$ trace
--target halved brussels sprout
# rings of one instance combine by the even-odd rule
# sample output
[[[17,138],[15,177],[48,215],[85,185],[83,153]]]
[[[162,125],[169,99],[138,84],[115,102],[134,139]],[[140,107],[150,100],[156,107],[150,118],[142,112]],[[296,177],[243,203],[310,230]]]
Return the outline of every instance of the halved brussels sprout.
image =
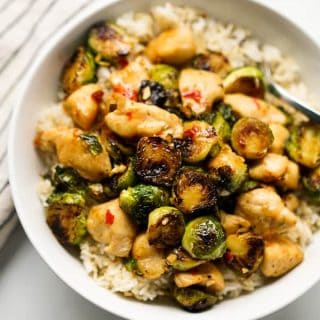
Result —
[[[132,218],[139,226],[146,227],[148,223],[148,216],[151,211],[161,206],[168,205],[169,201],[169,196],[167,192],[159,187],[148,185],[139,184],[133,187],[129,187],[128,189],[124,190],[120,193],[120,206],[123,211],[132,217]]]
[[[170,186],[172,183],[175,175],[182,163],[182,156],[180,151],[176,149],[160,137],[155,136],[153,137],[144,137],[139,140],[137,147],[137,159],[135,167],[136,173],[140,179],[146,182],[162,186]]]
[[[264,77],[263,72],[255,67],[251,66],[246,66],[235,69],[229,73],[223,81],[224,88],[226,93],[242,93],[251,96],[259,97],[263,98],[265,90],[264,81]]]
[[[141,83],[139,90],[138,97],[138,101],[147,104],[155,105],[160,107],[164,106],[167,100],[168,95],[162,84],[159,83],[154,81],[147,80],[143,80]]]
[[[259,159],[265,156],[273,142],[274,138],[271,130],[267,124],[255,118],[249,117],[244,117],[237,121],[235,125],[233,126],[231,134],[231,141],[233,149],[239,154],[244,157],[248,159]]]
[[[185,229],[185,226],[183,214],[177,209],[174,207],[164,206],[154,210],[149,214],[147,234],[149,243],[154,246],[158,248],[164,248],[168,246],[175,246],[179,245]]]
[[[201,260],[192,258],[185,250],[180,247],[176,249],[175,249],[167,256],[166,260],[168,265],[172,267],[176,270],[182,271],[186,271],[196,267],[206,262],[206,260]]]
[[[173,195],[173,201],[176,207],[180,209],[184,214],[191,214],[197,212],[205,212],[209,210],[213,210],[217,202],[217,195],[215,187],[212,182],[209,176],[205,173],[200,170],[190,167],[184,167],[179,170],[176,176],[172,191]]]
[[[135,173],[134,168],[135,159],[131,158],[128,163],[126,171],[113,177],[112,178],[111,184],[112,188],[115,192],[119,192],[122,190],[135,185],[137,182],[137,177]]]
[[[233,234],[228,236],[226,240],[226,244],[228,250],[224,257],[227,264],[231,266],[242,274],[247,275],[257,270],[263,258],[264,246],[264,242],[262,237],[249,232],[241,234]]]
[[[303,183],[304,189],[309,197],[313,200],[317,202],[320,202],[320,166],[311,171],[307,176],[303,177],[302,181]]]
[[[74,53],[63,69],[62,78],[62,83],[63,89],[68,95],[74,91],[79,88],[83,85],[92,82],[94,82],[95,78],[95,73],[96,69],[93,55],[83,47],[79,47]]]
[[[161,84],[166,90],[169,89],[177,90],[178,88],[178,70],[175,68],[169,65],[163,64],[156,64],[151,67],[150,72],[150,78],[151,80]]]
[[[122,29],[118,26],[114,24],[109,24],[104,22],[93,26],[90,31],[88,37],[88,45],[91,50],[103,58],[107,60],[117,59],[120,57],[127,56],[130,52],[132,48],[131,42],[127,40],[128,37]]]
[[[209,260],[213,260],[222,257],[226,250],[225,235],[224,231],[221,225],[214,217],[210,216],[203,216],[195,219],[191,221],[187,224],[186,229],[184,235],[182,239],[182,246],[193,258]]]
[[[204,292],[198,289],[190,288],[179,288],[175,287],[173,291],[173,295],[177,302],[185,309],[192,312],[197,312],[202,311],[211,307],[218,301],[217,297]]]
[[[183,137],[186,141],[186,146],[184,154],[184,161],[191,163],[195,163],[203,160],[207,157],[214,145],[219,144],[219,140],[214,128],[204,121],[192,121],[184,123],[184,132]]]
[[[212,122],[212,125],[220,138],[225,142],[227,142],[230,140],[231,132],[231,128],[230,124],[226,121],[220,112],[216,112]]]
[[[309,168],[314,168],[318,166],[320,161],[320,125],[308,123],[305,123],[300,126],[297,126],[291,129],[289,139],[287,140],[286,149],[291,159],[300,164]]]

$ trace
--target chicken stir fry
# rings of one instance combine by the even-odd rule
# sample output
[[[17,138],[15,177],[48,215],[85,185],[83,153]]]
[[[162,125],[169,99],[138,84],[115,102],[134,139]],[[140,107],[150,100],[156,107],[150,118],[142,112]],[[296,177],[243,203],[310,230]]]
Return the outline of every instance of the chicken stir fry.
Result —
[[[287,121],[288,115],[280,108],[268,101],[261,71],[255,65],[232,70],[227,58],[221,52],[198,52],[195,36],[188,27],[175,27],[164,31],[144,45],[144,50],[134,50],[135,40],[116,24],[107,23],[93,26],[89,33],[87,45],[79,47],[62,71],[62,87],[66,95],[62,106],[73,122],[73,128],[62,126],[39,131],[35,139],[35,146],[42,155],[55,155],[56,162],[46,176],[54,188],[46,202],[48,224],[59,241],[65,246],[75,247],[88,238],[100,244],[104,254],[123,261],[128,270],[137,276],[154,281],[167,274],[171,280],[172,296],[184,308],[190,311],[199,311],[214,305],[225,286],[224,271],[231,270],[241,278],[260,271],[266,278],[276,278],[286,273],[303,261],[303,250],[289,235],[299,221],[296,212],[301,194],[305,194],[312,201],[320,202],[320,127],[309,122],[293,125]],[[97,71],[108,68],[108,78],[97,82]]]

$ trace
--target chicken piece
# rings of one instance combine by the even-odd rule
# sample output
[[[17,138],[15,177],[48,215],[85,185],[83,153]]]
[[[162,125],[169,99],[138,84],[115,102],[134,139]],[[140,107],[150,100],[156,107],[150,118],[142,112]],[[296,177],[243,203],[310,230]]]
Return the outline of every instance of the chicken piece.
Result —
[[[289,210],[293,212],[296,211],[299,206],[299,200],[295,194],[293,193],[289,193],[289,194],[284,195],[282,199],[285,205]]]
[[[254,117],[269,124],[274,123],[284,125],[286,122],[286,117],[284,113],[279,110],[274,106],[260,99],[255,98],[247,96],[243,94],[226,94],[224,97],[224,102],[230,105],[236,114],[241,117]]]
[[[195,55],[196,51],[196,43],[191,29],[186,26],[172,29],[163,32],[157,37],[151,41],[149,43],[146,49],[146,54],[152,62],[160,62],[177,65],[186,63]]]
[[[82,177],[92,181],[98,181],[106,177],[108,177],[111,170],[111,164],[108,152],[107,152],[102,143],[99,142],[99,137],[94,135],[96,140],[94,147],[98,147],[97,152],[92,152],[89,142],[84,138],[87,136],[82,130],[75,128],[68,128],[62,127],[44,131],[39,133],[35,140],[35,145],[40,151],[47,152],[56,152],[59,163],[66,166],[74,168]]]
[[[256,233],[260,234],[285,231],[296,224],[297,220],[296,216],[287,208],[285,206],[282,200],[272,187],[264,187],[249,191],[240,195],[237,200],[235,211],[236,214],[249,220],[251,223]]]
[[[269,126],[272,132],[274,139],[270,149],[270,152],[279,154],[283,154],[285,146],[286,141],[289,136],[289,132],[287,128],[282,125],[275,123],[271,123]]]
[[[193,285],[197,285],[206,287],[209,291],[213,292],[220,291],[224,289],[224,279],[222,274],[218,268],[211,262],[206,263],[187,271],[175,273],[174,277],[174,281],[178,288],[183,288],[188,287]]]
[[[153,105],[148,105],[141,103],[131,101],[122,97],[118,101],[116,110],[106,115],[105,120],[108,127],[115,133],[124,138],[130,138],[156,135],[165,138],[169,135],[171,135],[176,138],[182,138],[183,132],[182,120],[175,115],[165,110]]]
[[[149,244],[147,234],[144,233],[137,236],[134,242],[132,250],[132,256],[136,259],[137,263],[138,270],[142,273],[143,277],[147,279],[155,279],[159,278],[162,274],[166,272],[166,263],[165,256],[162,249],[159,249]]]
[[[278,181],[277,184],[281,189],[285,191],[290,190],[294,190],[298,189],[300,177],[300,170],[298,165],[294,162],[289,160],[288,163],[285,173],[281,180]]]
[[[88,84],[81,87],[68,96],[64,102],[63,106],[65,110],[72,118],[75,124],[81,128],[81,129],[88,130],[91,128],[97,116],[99,107],[99,102],[102,100],[103,94],[102,88],[96,84]]]
[[[105,203],[92,207],[89,213],[87,221],[87,228],[90,235],[98,242],[106,245],[105,252],[111,255],[119,257],[128,257],[131,250],[136,233],[136,228],[127,215],[122,210],[119,205],[119,199],[115,199]]]
[[[140,87],[141,81],[149,79],[149,74],[150,62],[143,56],[139,56],[125,67],[123,69],[117,70],[111,73],[110,81],[115,91],[127,90],[137,95]]]
[[[228,214],[223,212],[220,214],[221,222],[221,223],[225,231],[227,236],[233,234],[238,233],[242,233],[246,232],[250,229],[251,225],[249,221],[246,219],[237,215],[233,214]]]
[[[223,98],[224,91],[221,77],[217,74],[207,71],[194,69],[190,68],[186,68],[181,71],[179,78],[179,89],[181,94],[182,100],[182,111],[186,116],[190,117],[194,114],[198,115],[205,112],[210,112],[212,108],[214,102]]]
[[[264,158],[256,162],[249,170],[249,176],[253,179],[260,181],[262,181],[267,183],[279,181],[283,178],[287,170],[289,164],[289,160],[286,156],[278,155],[279,154],[268,153]]]
[[[300,246],[283,236],[279,236],[275,238],[265,241],[265,245],[264,256],[263,261],[261,265],[261,270],[263,274],[267,277],[278,277],[286,273],[303,261],[304,254]]]

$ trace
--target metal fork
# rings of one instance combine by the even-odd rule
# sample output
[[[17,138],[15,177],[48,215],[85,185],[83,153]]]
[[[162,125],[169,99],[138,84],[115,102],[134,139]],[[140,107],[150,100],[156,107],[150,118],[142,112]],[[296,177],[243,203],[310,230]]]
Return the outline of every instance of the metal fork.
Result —
[[[283,100],[288,103],[295,108],[306,115],[312,120],[315,122],[320,122],[320,111],[315,110],[314,108],[308,105],[302,101],[298,99],[292,95],[285,89],[281,86],[274,82],[272,78],[270,67],[265,64],[264,63],[261,67],[261,68],[264,73],[265,78],[265,82],[268,88],[273,95]]]

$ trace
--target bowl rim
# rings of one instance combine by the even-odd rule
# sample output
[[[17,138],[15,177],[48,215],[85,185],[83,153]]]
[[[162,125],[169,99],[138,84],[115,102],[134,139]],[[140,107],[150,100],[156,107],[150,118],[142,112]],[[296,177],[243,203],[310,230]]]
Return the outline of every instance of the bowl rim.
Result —
[[[84,298],[100,308],[115,315],[125,319],[142,320],[134,314],[129,315],[125,308],[118,309],[117,305],[109,304],[108,309],[101,303],[95,301],[93,297],[87,295],[86,290],[72,281],[66,274],[60,272],[57,267],[49,262],[48,253],[42,249],[36,236],[29,230],[24,221],[22,213],[24,209],[22,204],[19,200],[18,191],[19,187],[15,173],[14,158],[14,145],[16,133],[16,123],[23,108],[23,98],[27,92],[31,81],[35,74],[38,68],[52,49],[68,34],[74,30],[80,24],[82,20],[87,19],[96,14],[98,11],[108,7],[118,2],[123,2],[124,0],[104,0],[91,4],[69,21],[57,31],[49,37],[48,41],[40,49],[32,63],[20,86],[21,90],[15,101],[9,126],[8,145],[8,154],[9,180],[11,188],[12,196],[17,214],[20,222],[28,238],[41,258],[56,275],[59,278],[67,285]],[[308,278],[304,285],[295,290],[285,297],[279,297],[278,301],[265,310],[261,310],[252,315],[251,319],[257,319],[271,314],[283,308],[301,296],[320,280],[320,272]],[[292,20],[269,6],[261,3],[256,0],[244,0],[253,6],[266,11],[271,15],[276,16],[290,25],[302,34],[311,43],[320,50],[320,42],[317,41],[302,28]]]

